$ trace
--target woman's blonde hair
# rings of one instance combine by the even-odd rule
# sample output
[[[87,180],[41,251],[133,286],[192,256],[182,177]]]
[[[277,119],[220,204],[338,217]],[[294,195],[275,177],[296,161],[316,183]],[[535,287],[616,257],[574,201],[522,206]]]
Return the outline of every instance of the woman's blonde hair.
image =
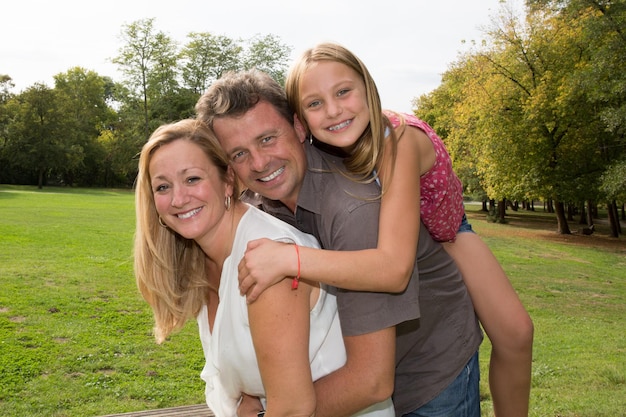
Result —
[[[310,129],[304,116],[304,110],[300,101],[302,77],[312,64],[322,61],[328,61],[337,62],[347,66],[356,72],[362,79],[365,84],[370,123],[356,143],[353,152],[345,160],[345,165],[358,181],[372,181],[372,174],[380,168],[386,144],[385,137],[386,132],[392,137],[389,143],[392,148],[392,158],[395,162],[396,136],[388,119],[384,116],[378,91],[375,83],[364,63],[355,55],[343,46],[335,43],[322,43],[305,51],[290,69],[285,82],[285,90],[290,106],[296,113],[306,130],[310,133]]]
[[[195,318],[206,301],[209,288],[205,254],[196,242],[182,237],[167,227],[163,227],[156,209],[149,170],[149,166],[153,155],[161,146],[179,140],[187,140],[198,145],[217,168],[222,180],[234,186],[233,199],[239,195],[236,183],[228,172],[228,159],[212,131],[203,123],[197,120],[187,119],[175,123],[164,125],[155,130],[140,152],[135,194],[136,212],[136,227],[134,247],[134,270],[139,291],[152,308],[155,321],[155,337],[158,343],[163,342],[172,332],[181,328],[188,319]]]

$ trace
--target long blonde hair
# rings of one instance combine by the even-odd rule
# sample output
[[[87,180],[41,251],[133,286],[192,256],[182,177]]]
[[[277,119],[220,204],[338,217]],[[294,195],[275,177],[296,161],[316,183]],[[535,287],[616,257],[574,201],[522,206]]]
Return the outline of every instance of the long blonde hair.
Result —
[[[196,317],[206,300],[209,289],[205,254],[195,241],[183,238],[172,230],[162,226],[156,209],[149,170],[150,161],[155,151],[164,145],[177,140],[188,140],[198,145],[217,168],[223,181],[230,182],[228,174],[228,159],[211,130],[203,123],[196,120],[188,119],[159,127],[145,144],[140,154],[135,194],[136,214],[136,227],[134,247],[134,270],[138,288],[144,298],[152,308],[155,321],[155,337],[158,343],[163,342],[172,332],[181,328],[188,320]],[[233,185],[235,199],[238,194],[236,181]]]
[[[346,48],[336,43],[321,43],[305,51],[291,68],[286,78],[285,87],[287,98],[291,106],[309,134],[310,130],[304,116],[304,110],[300,101],[302,77],[312,64],[322,61],[328,61],[337,62],[347,66],[356,72],[362,79],[365,84],[370,123],[355,144],[354,150],[345,160],[345,165],[357,181],[371,181],[373,172],[380,171],[386,144],[391,145],[392,159],[395,163],[397,137],[389,121],[383,113],[379,94],[375,83],[366,66],[359,58]],[[390,141],[385,141],[386,131],[390,136]]]

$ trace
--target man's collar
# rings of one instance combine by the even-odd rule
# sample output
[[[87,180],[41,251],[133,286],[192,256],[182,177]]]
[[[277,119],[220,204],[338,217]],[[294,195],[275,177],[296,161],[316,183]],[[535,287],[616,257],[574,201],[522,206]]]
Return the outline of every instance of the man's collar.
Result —
[[[281,202],[277,200],[273,200],[266,198],[259,194],[254,192],[249,189],[247,189],[241,194],[240,199],[245,202],[256,207],[268,212],[272,212],[278,210],[285,210],[289,211],[289,209]]]
[[[297,206],[302,208],[312,213],[321,214],[322,208],[322,204],[325,204],[324,198],[325,182],[329,180],[329,173],[343,169],[343,159],[338,157],[333,156],[322,151],[313,145],[307,143],[305,151],[307,162],[307,166],[306,173],[303,179],[298,198]]]

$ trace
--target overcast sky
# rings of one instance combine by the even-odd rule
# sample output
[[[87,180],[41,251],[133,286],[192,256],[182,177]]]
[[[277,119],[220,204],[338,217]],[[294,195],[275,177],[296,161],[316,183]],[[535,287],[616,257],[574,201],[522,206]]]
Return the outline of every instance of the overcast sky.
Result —
[[[470,41],[479,41],[485,37],[483,29],[488,26],[500,7],[500,0],[343,0],[290,1],[286,0],[150,0],[106,0],[96,1],[74,0],[19,0],[3,5],[3,18],[0,27],[0,74],[9,74],[16,86],[13,92],[19,92],[39,81],[53,87],[52,76],[78,66],[120,80],[119,76],[110,59],[116,56],[121,46],[120,34],[124,25],[144,18],[155,18],[155,29],[166,33],[181,44],[185,43],[188,32],[208,32],[233,38],[249,38],[255,35],[274,34],[293,49],[292,59],[305,49],[323,41],[339,42],[357,54],[366,64],[378,84],[384,107],[402,111],[411,111],[411,100],[436,88],[449,64],[456,60],[459,52],[467,50]]]

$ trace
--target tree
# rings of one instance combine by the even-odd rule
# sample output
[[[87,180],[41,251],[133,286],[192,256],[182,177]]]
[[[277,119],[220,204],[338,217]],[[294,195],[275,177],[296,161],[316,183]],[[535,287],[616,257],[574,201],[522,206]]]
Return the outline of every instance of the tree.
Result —
[[[207,32],[199,33],[193,32],[188,35],[189,41],[183,48],[180,55],[183,61],[182,68],[182,76],[184,85],[200,96],[209,86],[214,81],[219,78],[227,71],[236,71],[242,68],[242,56],[243,49],[239,42],[224,36],[216,36]]]
[[[67,147],[73,149],[73,154],[67,159],[72,162],[66,165],[62,174],[65,184],[71,185],[76,181],[84,185],[95,185],[102,171],[103,151],[97,140],[103,130],[107,129],[114,117],[114,113],[107,103],[107,84],[111,81],[93,72],[76,66],[66,72],[54,76],[56,90],[60,105],[59,110],[65,115],[64,140]]]
[[[436,90],[415,100],[416,115],[430,124],[444,141],[453,162],[454,170],[462,181],[465,193],[485,201],[489,198],[483,186],[484,180],[478,172],[476,162],[479,158],[479,148],[473,144],[480,116],[482,98],[481,93],[473,90],[481,88],[481,78],[475,78],[475,74],[481,75],[482,70],[473,67],[480,63],[472,55],[466,54],[454,63],[450,67],[443,75],[441,84]],[[474,103],[479,96],[481,99]]]
[[[248,47],[245,54],[244,61],[244,67],[247,69],[256,68],[265,72],[282,85],[284,85],[286,69],[288,65],[288,61],[292,48],[282,43],[278,37],[270,34],[264,36],[258,35],[248,40]]]
[[[601,177],[601,184],[600,188],[608,200],[607,209],[609,215],[611,232],[611,236],[618,237],[621,231],[616,201],[626,202],[626,160],[621,160],[609,166]]]
[[[65,166],[67,162],[66,155],[66,149],[63,142],[64,131],[63,126],[63,115],[59,109],[59,102],[56,92],[43,84],[37,83],[9,101],[8,105],[9,111],[14,119],[9,128],[8,137],[7,152],[13,156],[12,166],[30,173],[35,173],[38,188],[42,188],[49,173]]]
[[[112,89],[113,100],[116,104],[117,116],[115,121],[111,123],[110,129],[102,132],[98,141],[106,151],[105,162],[105,185],[114,186],[122,185],[127,186],[132,185],[136,176],[137,164],[135,157],[142,147],[144,133],[143,128],[144,123],[142,112],[137,110],[141,108],[141,102],[123,83],[115,83]]]
[[[154,17],[134,22],[123,26],[122,39],[125,43],[120,49],[119,55],[111,60],[120,66],[121,72],[126,76],[125,83],[131,93],[137,94],[142,99],[142,108],[144,132],[144,139],[148,138],[151,132],[149,110],[151,91],[155,92],[152,97],[156,97],[165,92],[169,92],[176,87],[176,65],[177,47],[171,38],[164,33],[155,31],[154,26]]]
[[[585,45],[588,59],[577,67],[572,76],[578,90],[584,92],[584,99],[579,101],[587,109],[593,113],[593,123],[587,125],[594,130],[587,130],[588,135],[597,137],[597,154],[601,160],[601,167],[593,166],[591,183],[598,184],[602,181],[597,177],[604,168],[622,160],[626,152],[626,75],[622,69],[626,58],[626,2],[605,0],[530,0],[526,2],[531,9],[548,8],[564,22],[575,22],[580,29],[580,44]],[[612,232],[619,229],[618,217],[609,216]],[[611,205],[615,206],[615,201],[608,200],[609,214],[611,214]],[[603,194],[601,189],[598,195]],[[603,181],[607,178],[605,174]]]
[[[5,105],[6,103],[13,95],[10,91],[14,86],[14,84],[11,77],[7,75],[0,74],[0,105]]]
[[[7,153],[6,148],[8,140],[8,130],[10,122],[10,116],[7,107],[7,102],[14,96],[10,91],[14,86],[11,76],[0,74],[0,183],[9,176],[10,155]]]
[[[570,233],[564,205],[601,199],[600,177],[608,164],[624,156],[623,124],[620,115],[626,83],[608,81],[624,79],[622,68],[626,54],[616,54],[619,58],[609,62],[623,39],[620,32],[624,19],[615,10],[623,10],[623,0],[618,8],[611,4],[612,15],[608,19],[608,3],[589,0],[566,1],[530,1],[524,25],[510,7],[503,7],[487,34],[488,41],[464,55],[444,74],[440,88],[418,100],[418,113],[445,135],[446,144],[466,187],[470,187],[472,177],[477,178],[490,199],[530,200],[543,197],[555,208],[559,233]]]
[[[586,45],[582,41],[578,22],[566,22],[551,14],[538,11],[528,14],[526,26],[522,26],[511,10],[505,8],[498,24],[491,29],[492,49],[479,52],[477,56],[484,64],[478,67],[487,69],[482,76],[476,74],[481,81],[488,108],[483,110],[476,134],[481,157],[477,162],[479,171],[486,180],[488,193],[503,198],[507,196],[517,198],[526,195],[538,195],[554,201],[559,233],[570,234],[565,213],[564,202],[584,200],[584,196],[575,191],[586,189],[578,186],[580,181],[591,183],[599,171],[597,120],[585,103],[585,98],[575,76],[577,67],[584,64],[588,58]]]
[[[182,59],[182,76],[184,85],[199,95],[205,91],[212,82],[219,79],[225,72],[256,68],[269,74],[279,82],[283,84],[291,48],[281,42],[279,38],[273,35],[257,35],[245,41],[232,39],[225,36],[217,36],[207,32],[201,33],[192,32],[188,35],[189,41],[182,50],[180,55]]]

